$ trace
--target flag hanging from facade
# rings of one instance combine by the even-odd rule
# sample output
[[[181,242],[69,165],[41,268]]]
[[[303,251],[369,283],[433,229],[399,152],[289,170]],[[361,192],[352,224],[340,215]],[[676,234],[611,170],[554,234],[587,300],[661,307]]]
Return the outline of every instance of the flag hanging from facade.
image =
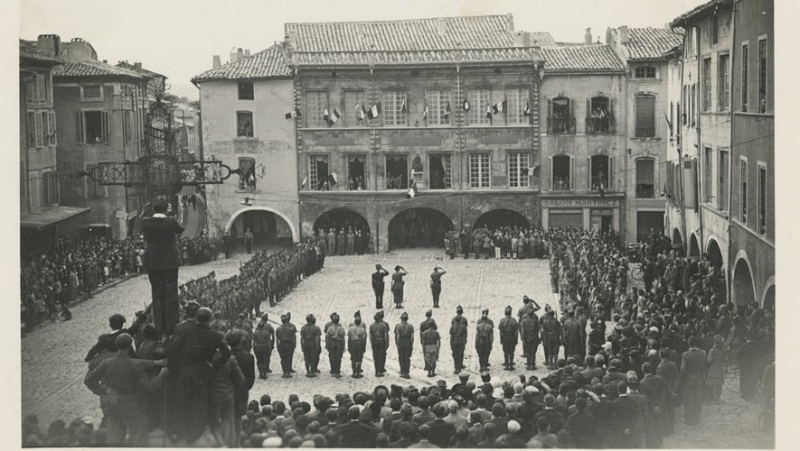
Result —
[[[526,103],[525,108],[523,112],[525,116],[531,115],[530,114],[530,106],[529,101],[526,101]]]
[[[330,122],[332,123],[336,123],[341,116],[340,111],[339,113],[338,108],[335,107],[333,111],[333,113],[330,117]]]
[[[331,172],[329,175],[329,184],[330,186],[337,185],[338,183],[338,176],[336,172]]]
[[[501,112],[505,111],[506,104],[506,100],[501,101],[503,102],[499,102],[492,107],[492,112],[495,114],[501,113]]]
[[[469,111],[470,109],[470,105],[468,100],[466,98],[463,103],[463,108],[465,111]]]
[[[423,120],[425,121],[427,120],[428,112],[428,108],[426,104],[424,111],[423,112]]]
[[[357,121],[359,121],[363,120],[366,116],[366,112],[363,105],[359,102],[356,107],[356,117]]]
[[[486,118],[491,119],[492,119],[492,107],[487,104],[486,111]]]
[[[300,109],[295,108],[294,110],[285,114],[285,118],[287,119],[296,118],[300,118],[301,116],[299,110]]]
[[[411,185],[405,194],[406,198],[409,199],[414,198],[417,192],[417,188],[416,184],[413,180],[411,184]]]
[[[445,121],[449,121],[450,112],[451,112],[450,102],[448,101],[447,100],[444,117]]]
[[[330,123],[330,117],[328,108],[325,108],[323,114],[323,118],[326,123]]]
[[[401,113],[405,114],[407,111],[406,103],[405,100],[404,100],[401,107]]]
[[[370,119],[377,119],[382,111],[381,104],[381,102],[378,102],[378,103],[372,106],[367,112],[367,117]]]
[[[307,182],[307,176],[302,180],[301,187],[304,188],[306,186]]]

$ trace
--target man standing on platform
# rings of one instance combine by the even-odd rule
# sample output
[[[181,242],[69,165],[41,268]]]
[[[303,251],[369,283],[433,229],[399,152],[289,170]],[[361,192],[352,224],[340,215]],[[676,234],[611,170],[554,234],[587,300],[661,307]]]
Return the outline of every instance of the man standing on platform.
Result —
[[[152,310],[156,328],[163,335],[170,335],[178,321],[179,314],[178,301],[178,269],[180,262],[177,245],[177,236],[185,230],[174,218],[168,218],[166,214],[168,205],[165,199],[156,199],[153,206],[154,213],[151,218],[142,218],[142,231],[146,245],[143,261],[144,268],[147,270],[152,292]]]
[[[413,341],[414,329],[412,325],[408,324],[408,314],[405,311],[401,316],[401,322],[395,326],[395,339],[398,350],[398,357],[400,366],[401,378],[410,379],[410,358],[413,348]]]
[[[480,371],[488,370],[489,366],[489,357],[492,349],[493,341],[493,321],[488,318],[488,309],[483,309],[481,318],[478,321],[476,329],[476,348],[479,358]]]
[[[370,341],[372,348],[375,367],[375,373],[376,377],[381,377],[385,375],[385,364],[389,338],[389,325],[383,321],[384,314],[382,310],[374,315],[375,322],[370,326],[369,333]]]
[[[354,323],[349,326],[348,331],[348,350],[351,356],[352,374],[352,378],[359,378],[363,377],[361,366],[366,348],[366,344],[367,332],[365,327],[362,323],[360,311],[357,311],[354,316]]]
[[[434,268],[433,272],[430,277],[431,281],[430,283],[433,300],[433,308],[439,308],[439,298],[441,291],[441,276],[447,273],[442,268],[437,265]]]
[[[459,305],[456,310],[457,314],[451,321],[450,338],[451,349],[454,363],[454,374],[459,374],[464,367],[463,363],[465,347],[466,347],[468,330],[468,323],[467,319],[463,317],[463,309],[461,305]]]

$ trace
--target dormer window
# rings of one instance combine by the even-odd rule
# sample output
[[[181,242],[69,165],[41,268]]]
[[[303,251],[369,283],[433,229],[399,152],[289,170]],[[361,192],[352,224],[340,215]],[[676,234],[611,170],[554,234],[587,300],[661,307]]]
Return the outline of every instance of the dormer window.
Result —
[[[641,66],[635,68],[634,73],[634,78],[648,78],[652,79],[656,78],[656,71],[655,67],[649,66]]]

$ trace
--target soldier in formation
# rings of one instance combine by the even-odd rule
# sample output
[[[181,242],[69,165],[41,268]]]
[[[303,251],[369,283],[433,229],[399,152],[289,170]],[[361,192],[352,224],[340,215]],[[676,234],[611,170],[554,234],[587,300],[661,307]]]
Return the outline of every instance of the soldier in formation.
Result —
[[[318,369],[319,358],[321,353],[321,330],[316,324],[316,320],[313,314],[309,314],[306,318],[306,324],[302,327],[300,332],[301,338],[301,347],[304,356],[306,373],[306,377],[316,377],[319,372]]]
[[[512,318],[512,312],[513,310],[511,306],[507,306],[504,311],[505,317],[501,319],[498,325],[498,329],[500,334],[500,340],[502,345],[504,356],[504,370],[514,370],[514,352],[518,343],[519,325],[516,319]]]
[[[413,348],[413,343],[414,329],[412,325],[408,324],[408,314],[404,311],[401,317],[401,322],[395,326],[395,340],[398,351],[398,356],[400,367],[400,378],[410,379],[410,358]]]
[[[348,337],[348,350],[351,356],[352,378],[359,378],[363,377],[363,372],[361,368],[364,354],[366,350],[367,331],[362,322],[360,311],[357,311],[354,316],[354,322],[348,328],[347,339]]]
[[[376,377],[380,377],[384,376],[386,372],[385,365],[386,357],[389,341],[389,327],[387,323],[383,321],[384,315],[383,311],[378,311],[374,317],[374,323],[370,325],[369,334],[369,338],[373,353],[373,358],[375,366],[375,373]]]
[[[456,309],[456,316],[451,320],[450,337],[450,342],[454,365],[454,374],[458,374],[465,368],[463,364],[464,354],[467,342],[468,326],[468,321],[463,315],[463,309],[460,304]]]
[[[476,350],[478,354],[480,371],[488,370],[489,366],[489,358],[492,348],[493,343],[494,325],[493,321],[488,318],[489,309],[484,309],[480,318],[477,323],[476,330]]]

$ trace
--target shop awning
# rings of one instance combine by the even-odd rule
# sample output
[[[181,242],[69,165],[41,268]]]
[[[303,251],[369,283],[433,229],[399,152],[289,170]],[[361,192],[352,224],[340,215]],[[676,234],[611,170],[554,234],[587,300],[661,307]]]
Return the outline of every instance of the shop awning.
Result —
[[[58,223],[73,217],[90,211],[90,208],[85,208],[61,206],[56,206],[45,209],[39,212],[22,215],[20,219],[20,223],[22,228],[34,229],[39,230]]]

